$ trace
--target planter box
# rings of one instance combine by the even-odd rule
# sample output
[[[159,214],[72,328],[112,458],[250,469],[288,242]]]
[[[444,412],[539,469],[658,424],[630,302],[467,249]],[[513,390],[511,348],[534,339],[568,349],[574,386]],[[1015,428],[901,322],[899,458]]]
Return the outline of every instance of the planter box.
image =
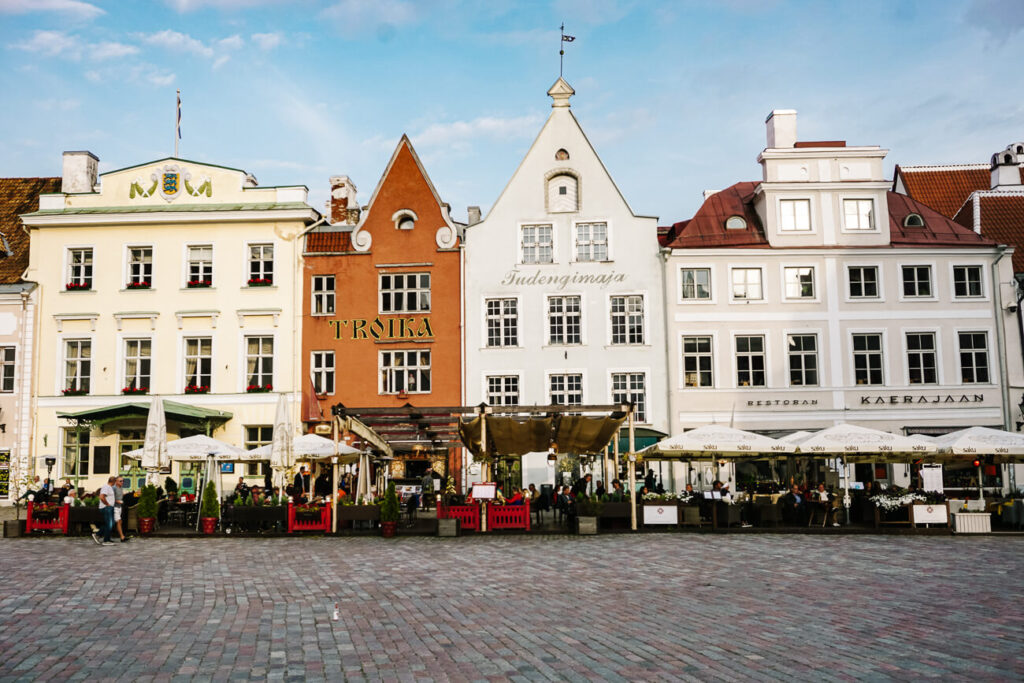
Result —
[[[599,516],[602,519],[631,519],[631,504],[628,502],[604,502],[602,510]]]
[[[675,503],[646,503],[642,506],[643,512],[642,520],[645,526],[650,525],[678,525],[679,521],[679,506]]]
[[[438,537],[457,537],[459,534],[459,519],[448,518],[450,519],[438,519],[438,524],[437,533]]]
[[[25,520],[5,520],[3,526],[3,536],[7,538],[21,537],[25,532]]]
[[[577,533],[580,535],[597,535],[597,517],[581,516],[576,518],[577,522]]]
[[[337,515],[339,521],[345,520],[350,521],[379,521],[380,517],[380,506],[376,505],[339,505]]]
[[[946,502],[934,504],[914,504],[911,506],[910,517],[914,526],[922,524],[937,524],[949,527],[949,515]]]
[[[954,533],[961,534],[984,533],[991,533],[991,513],[975,513],[953,512],[954,529]]]
[[[272,527],[278,524],[283,530],[287,519],[285,506],[235,506],[230,511],[225,507],[225,519],[230,521],[232,528],[242,531],[259,531],[265,525]]]

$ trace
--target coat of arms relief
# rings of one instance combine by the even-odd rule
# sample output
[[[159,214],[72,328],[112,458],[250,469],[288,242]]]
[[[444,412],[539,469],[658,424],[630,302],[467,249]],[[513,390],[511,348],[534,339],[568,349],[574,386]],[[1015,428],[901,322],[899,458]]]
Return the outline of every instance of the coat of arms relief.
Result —
[[[212,186],[211,179],[207,176],[199,176],[194,186],[191,172],[176,164],[168,164],[151,174],[148,183],[140,176],[132,182],[129,192],[129,198],[141,197],[146,198],[150,197],[157,193],[164,199],[169,202],[177,198],[183,191],[187,196],[196,197],[203,196],[212,197]]]

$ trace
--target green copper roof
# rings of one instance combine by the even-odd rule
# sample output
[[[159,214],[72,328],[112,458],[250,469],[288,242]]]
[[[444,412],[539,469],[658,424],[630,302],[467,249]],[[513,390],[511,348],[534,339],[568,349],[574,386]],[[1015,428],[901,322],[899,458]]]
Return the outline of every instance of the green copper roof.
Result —
[[[87,422],[95,426],[101,426],[106,423],[115,420],[133,417],[147,417],[151,405],[147,402],[129,402],[101,408],[97,408],[76,412],[58,412],[57,416],[64,419],[75,420],[79,422]],[[232,419],[232,414],[227,412],[179,403],[171,401],[163,401],[165,414],[167,419],[185,423],[202,423],[214,421],[226,421]]]
[[[312,210],[311,206],[303,202],[286,202],[288,203],[224,204],[197,204],[137,206],[89,207],[40,210],[23,216],[28,217],[35,217],[59,215],[154,213],[203,212],[254,211],[264,211],[306,209]]]

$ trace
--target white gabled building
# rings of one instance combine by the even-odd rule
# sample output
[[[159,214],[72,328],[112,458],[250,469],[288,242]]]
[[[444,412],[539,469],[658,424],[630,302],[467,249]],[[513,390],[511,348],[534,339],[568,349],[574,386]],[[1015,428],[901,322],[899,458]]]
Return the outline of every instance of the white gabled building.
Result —
[[[636,401],[637,424],[666,433],[668,424],[662,266],[655,218],[634,214],[570,110],[571,86],[560,77],[547,93],[554,99],[550,115],[529,151],[484,220],[467,228],[465,246],[465,391],[467,405],[485,401],[492,405],[601,404],[629,400]],[[524,459],[523,484],[553,482],[554,472],[544,457]]]
[[[796,111],[774,111],[767,119],[767,146],[757,158],[764,171],[760,182],[742,182],[708,196],[692,219],[674,225],[663,239],[671,251],[666,276],[671,292],[667,313],[669,331],[672,432],[715,422],[770,433],[823,428],[843,421],[899,433],[938,433],[975,425],[1012,429],[1022,380],[1020,336],[1006,333],[1006,325],[1015,325],[1016,298],[1010,249],[956,223],[916,200],[890,191],[881,166],[887,151],[876,146],[848,146],[841,141],[800,142],[796,134]],[[896,466],[884,476],[906,484],[905,471]]]

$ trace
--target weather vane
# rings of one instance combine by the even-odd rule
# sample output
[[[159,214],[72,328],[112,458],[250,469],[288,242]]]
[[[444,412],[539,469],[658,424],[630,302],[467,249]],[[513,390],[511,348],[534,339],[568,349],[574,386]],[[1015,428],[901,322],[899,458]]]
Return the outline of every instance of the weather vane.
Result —
[[[564,57],[564,43],[574,41],[576,37],[567,35],[564,32],[564,21],[560,28],[560,49],[559,53],[560,57],[560,79],[563,75]]]

